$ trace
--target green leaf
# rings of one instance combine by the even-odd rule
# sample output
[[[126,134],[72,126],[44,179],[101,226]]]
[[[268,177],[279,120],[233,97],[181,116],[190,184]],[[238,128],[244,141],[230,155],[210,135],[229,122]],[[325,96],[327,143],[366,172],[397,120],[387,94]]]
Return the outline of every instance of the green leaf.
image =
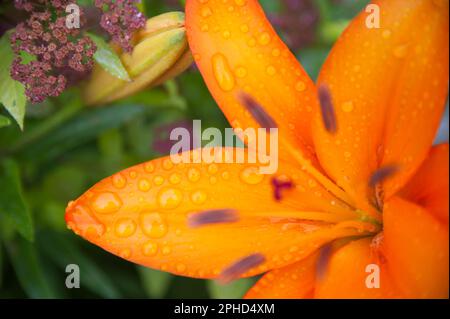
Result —
[[[1,238],[0,239],[0,288],[2,287],[3,281],[3,266],[4,260],[3,253],[3,248]]]
[[[13,221],[14,225],[18,232],[28,240],[32,241],[34,237],[34,232],[32,219],[23,195],[21,181],[19,172],[19,168],[13,160],[7,159],[0,162],[0,214],[3,214]]]
[[[20,237],[16,237],[15,239],[6,243],[7,250],[14,270],[21,286],[30,298],[54,298],[55,294],[49,286],[42,270],[42,266],[40,262],[34,246]]]
[[[0,128],[5,127],[10,125],[11,123],[10,119],[4,116],[0,115]]]
[[[170,282],[173,276],[168,273],[159,271],[148,268],[137,266],[138,270],[141,280],[143,286],[148,296],[152,298],[160,298],[164,297],[168,290]]]
[[[255,282],[255,278],[247,278],[243,279],[237,280],[229,284],[225,285],[220,284],[215,281],[211,280],[208,281],[207,284],[208,289],[212,298],[217,299],[239,299],[243,297],[249,288],[253,286]]]
[[[116,105],[103,108],[99,108],[86,111],[55,130],[44,139],[28,146],[23,152],[26,157],[33,160],[34,163],[41,161],[51,160],[73,148],[93,139],[106,130],[119,127],[125,123],[134,119],[145,112],[145,108],[139,105]]]
[[[80,268],[80,284],[81,288],[86,288],[104,298],[121,298],[120,294],[111,278],[98,266],[87,257],[73,241],[68,239],[67,236],[63,235],[48,230],[38,235],[38,243],[44,253],[60,267],[65,271],[66,266],[70,264],[77,264]]]
[[[119,57],[112,49],[109,45],[103,38],[91,33],[88,33],[89,36],[97,46],[97,49],[94,55],[95,61],[103,68],[112,75],[120,79],[127,81],[131,81],[128,73],[121,61]]]
[[[10,67],[13,60],[13,52],[10,46],[9,39],[9,31],[2,36],[0,40],[0,55],[2,60],[0,64],[0,103],[2,103],[6,109],[17,122],[21,129],[23,129],[23,125],[25,113],[26,99],[24,86],[19,82],[12,79],[10,75]]]

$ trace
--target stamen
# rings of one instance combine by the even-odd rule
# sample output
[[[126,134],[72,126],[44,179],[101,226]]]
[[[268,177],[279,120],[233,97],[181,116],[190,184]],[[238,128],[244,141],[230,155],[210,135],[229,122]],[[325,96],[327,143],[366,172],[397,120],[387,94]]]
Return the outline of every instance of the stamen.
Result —
[[[235,210],[227,209],[222,209],[220,210],[213,210],[205,211],[188,216],[188,225],[192,228],[196,228],[212,224],[231,223],[238,222],[239,218]]]
[[[370,245],[371,253],[379,262],[383,264],[387,262],[386,258],[383,253],[384,236],[384,232],[379,232],[373,239]]]
[[[323,280],[326,274],[331,256],[332,250],[332,246],[331,244],[327,244],[321,248],[316,264],[316,274],[317,278],[319,281]]]
[[[274,189],[274,197],[276,201],[281,201],[282,197],[282,191],[286,189],[291,189],[295,186],[293,182],[289,180],[282,180],[278,178],[274,177],[271,182]]]
[[[318,89],[318,93],[322,118],[324,125],[325,129],[331,134],[335,134],[337,131],[337,123],[335,111],[332,100],[331,93],[327,85],[321,84]]]
[[[278,127],[275,121],[264,109],[253,97],[243,92],[238,93],[238,98],[246,109],[248,110],[254,119],[260,126],[268,131],[272,128],[276,128]]]
[[[354,208],[354,201],[345,192],[326,176],[313,166],[310,160],[306,158],[302,152],[298,147],[293,145],[289,140],[282,136],[279,135],[281,146],[297,160],[305,171],[306,171],[330,192],[340,199],[348,205]],[[238,98],[244,106],[251,114],[255,120],[259,123],[259,125],[267,130],[271,128],[277,128],[277,124],[269,114],[265,112],[263,107],[255,101],[252,97],[245,93],[242,92],[238,94]]]
[[[399,171],[399,166],[394,164],[393,165],[389,165],[378,169],[378,170],[373,173],[369,181],[369,186],[372,188],[386,180],[391,177]]]
[[[346,214],[340,214],[308,211],[260,211],[246,214],[246,217],[266,218],[287,219],[294,219],[304,221],[314,221],[326,223],[340,223],[355,217],[354,215]]]
[[[223,270],[218,279],[221,283],[225,284],[230,282],[239,278],[250,270],[260,265],[266,261],[265,257],[261,254],[257,253],[245,257],[237,261],[230,266]]]

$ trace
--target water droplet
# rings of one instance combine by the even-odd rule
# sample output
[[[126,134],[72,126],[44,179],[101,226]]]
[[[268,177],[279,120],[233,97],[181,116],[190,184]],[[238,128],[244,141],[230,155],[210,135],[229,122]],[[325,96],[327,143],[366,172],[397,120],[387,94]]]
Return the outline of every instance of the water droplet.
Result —
[[[207,199],[207,195],[204,191],[200,190],[196,190],[198,191],[194,191],[191,195],[191,199],[194,204],[200,205],[204,203]]]
[[[223,38],[228,39],[230,38],[231,34],[228,30],[224,31],[222,34]]]
[[[274,48],[272,51],[272,56],[276,57],[280,56],[280,50],[278,48]]]
[[[218,172],[219,168],[217,164],[210,164],[208,167],[208,173],[214,175],[212,174],[216,174]]]
[[[103,193],[95,194],[92,200],[92,206],[95,211],[96,212],[102,214],[107,214],[114,213],[118,211],[122,205],[122,202],[120,198],[117,194],[110,192],[107,192]]]
[[[181,263],[178,263],[176,266],[176,270],[178,273],[182,273],[185,272],[187,268],[185,267],[187,266]]]
[[[183,196],[182,192],[178,189],[174,188],[165,188],[160,191],[158,195],[158,202],[160,207],[166,209],[172,209],[176,208],[180,204],[183,197]]]
[[[120,251],[119,256],[122,258],[126,259],[130,258],[131,254],[131,250],[129,249],[124,249]]]
[[[171,248],[167,246],[165,246],[164,248],[163,246],[162,253],[164,255],[169,255],[171,252]]]
[[[228,180],[230,177],[230,173],[226,171],[222,173],[222,177],[224,180]]]
[[[254,185],[258,184],[263,181],[264,177],[265,176],[259,173],[259,168],[257,167],[248,167],[243,170],[242,171],[240,175],[242,181],[248,184]]]
[[[154,170],[154,164],[152,162],[148,162],[144,164],[144,170],[148,173],[152,173]]]
[[[132,169],[129,173],[130,178],[135,179],[137,176],[137,172],[133,170]]]
[[[275,75],[276,73],[276,68],[273,66],[271,65],[267,67],[266,70],[267,74],[271,76]]]
[[[344,102],[341,107],[343,111],[348,113],[349,112],[353,111],[354,107],[354,105],[352,101],[346,101],[348,102]]]
[[[249,31],[249,28],[247,24],[242,24],[240,28],[241,32],[246,33]]]
[[[210,29],[209,28],[208,24],[203,24],[201,27],[201,31],[204,32],[206,32]]]
[[[244,6],[247,2],[247,0],[234,0],[235,4],[238,6]]]
[[[181,181],[181,177],[178,173],[174,173],[170,175],[169,180],[170,183],[176,185],[174,184],[179,184]]]
[[[173,168],[174,165],[171,159],[169,158],[168,158],[164,160],[163,161],[162,165],[165,170],[169,170]]]
[[[247,41],[247,45],[250,47],[254,47],[256,44],[256,39],[252,37],[253,38],[251,38]]]
[[[112,180],[113,186],[119,189],[121,189],[125,187],[127,181],[125,176],[121,173],[118,173],[112,176]]]
[[[86,207],[81,205],[77,205],[71,213],[70,218],[69,224],[71,229],[78,235],[80,235],[80,231],[83,235],[83,236],[89,239],[92,238],[96,238],[102,236],[105,232],[105,226],[101,223],[91,214],[90,210]]]
[[[160,213],[154,212],[147,212],[145,213],[141,213],[139,217],[140,221],[140,225],[144,234],[152,238],[160,238],[166,235],[168,230],[168,226],[164,218]]]
[[[158,186],[162,185],[164,182],[164,178],[162,176],[158,175],[153,178],[153,183]]]
[[[223,54],[217,53],[212,58],[212,64],[213,68],[214,76],[217,82],[221,89],[227,92],[232,90],[235,86],[235,80],[227,60]]]
[[[138,186],[139,190],[145,192],[149,191],[151,187],[151,183],[145,178],[143,178],[139,181]]]
[[[145,256],[155,256],[157,253],[158,249],[158,245],[155,243],[151,241],[147,241],[142,247],[142,251]]]
[[[258,38],[258,43],[261,45],[266,45],[270,43],[271,39],[270,35],[268,34],[270,33],[264,32],[260,34]]]
[[[201,16],[204,18],[206,18],[212,15],[212,11],[209,7],[205,6],[206,7],[201,8]]]
[[[298,81],[295,86],[295,89],[300,92],[301,92],[305,91],[306,87],[305,83],[301,81]]]
[[[188,170],[188,179],[192,182],[196,182],[200,180],[201,175],[199,170],[195,168],[192,168]]]
[[[237,77],[239,78],[243,78],[246,77],[247,73],[247,69],[243,67],[237,67],[235,72]]]
[[[115,229],[115,234],[119,237],[126,238],[124,237],[129,237],[134,234],[134,233],[136,229],[136,224],[133,220],[128,218],[123,218],[125,219],[120,219],[116,221],[114,231]]]

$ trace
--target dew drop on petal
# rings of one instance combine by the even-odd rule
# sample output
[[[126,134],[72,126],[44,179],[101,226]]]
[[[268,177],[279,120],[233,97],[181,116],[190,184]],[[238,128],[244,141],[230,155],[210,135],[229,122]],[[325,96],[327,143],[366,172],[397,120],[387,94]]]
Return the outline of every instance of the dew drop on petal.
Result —
[[[201,175],[199,170],[195,168],[192,168],[188,170],[188,177],[189,181],[194,182],[198,182],[201,176]]]
[[[183,273],[185,272],[187,268],[186,265],[185,265],[182,263],[178,263],[176,266],[176,271],[179,273]]]
[[[266,45],[270,43],[271,39],[270,35],[266,32],[264,32],[260,34],[258,38],[258,43],[261,45]]]
[[[152,162],[148,162],[144,164],[144,169],[147,173],[151,173],[153,172],[155,168],[153,163]]]
[[[169,170],[173,168],[174,165],[171,159],[169,158],[168,158],[163,161],[162,165],[165,170]]]
[[[103,192],[105,193],[100,193],[95,195],[92,199],[92,206],[95,212],[102,214],[109,214],[117,212],[121,207],[122,206],[122,202],[120,198],[116,193],[108,192]]]
[[[153,178],[153,183],[157,186],[159,186],[163,184],[164,182],[164,178],[162,176],[158,175]]]
[[[141,213],[139,218],[140,220],[140,226],[145,235],[152,238],[160,238],[166,235],[168,231],[168,226],[164,218],[160,213],[156,212],[144,212],[146,213]]]
[[[191,199],[194,204],[200,205],[204,203],[207,199],[207,195],[204,191],[200,190],[196,190],[198,191],[194,191],[191,195]]]
[[[145,256],[154,256],[156,255],[158,251],[158,247],[157,243],[151,242],[153,241],[147,241],[142,247],[142,251]]]
[[[209,7],[205,6],[201,8],[201,16],[204,18],[206,18],[212,15],[212,11]]]
[[[342,110],[343,111],[347,113],[351,112],[352,110],[353,112],[354,106],[354,105],[352,101],[346,101],[348,102],[344,102],[341,106]]]
[[[260,183],[264,180],[264,175],[259,173],[259,168],[257,167],[248,167],[243,170],[242,171],[240,175],[241,180],[246,183],[251,185],[255,185]]]
[[[235,71],[236,77],[241,78],[245,78],[247,74],[247,69],[243,67],[237,67]]]
[[[306,87],[305,83],[301,81],[298,81],[295,86],[295,88],[298,92],[302,92],[305,91]]]
[[[145,178],[141,178],[143,179],[139,180],[138,187],[142,192],[146,192],[150,190],[151,186],[151,183]]]
[[[120,251],[119,254],[120,257],[126,259],[130,258],[131,254],[131,250],[129,249],[124,249]]]
[[[162,249],[162,254],[165,255],[169,255],[171,252],[171,248],[167,246],[164,246]]]
[[[241,25],[240,29],[242,33],[247,33],[249,30],[249,28],[247,24],[242,24],[244,25]]]
[[[120,219],[115,223],[114,230],[115,234],[119,237],[125,238],[130,236],[133,235],[136,230],[136,224],[133,220],[128,218],[123,218],[125,219]]]
[[[234,0],[235,4],[238,6],[242,6],[246,5],[247,1],[248,0]]]
[[[179,184],[181,181],[181,177],[178,173],[174,173],[172,174],[171,174],[169,178],[169,182],[172,184]]]
[[[208,173],[214,175],[212,174],[216,174],[218,172],[219,168],[217,164],[210,164],[208,167]]]
[[[135,179],[137,176],[137,172],[133,170],[132,169],[129,173],[130,178]]]
[[[212,64],[214,76],[219,86],[222,90],[227,92],[232,90],[235,86],[235,79],[229,66],[228,61],[224,55],[220,53],[216,53],[212,58]]]
[[[118,189],[122,189],[126,186],[126,182],[127,182],[126,178],[122,173],[118,173],[112,176],[112,183],[114,187]]]

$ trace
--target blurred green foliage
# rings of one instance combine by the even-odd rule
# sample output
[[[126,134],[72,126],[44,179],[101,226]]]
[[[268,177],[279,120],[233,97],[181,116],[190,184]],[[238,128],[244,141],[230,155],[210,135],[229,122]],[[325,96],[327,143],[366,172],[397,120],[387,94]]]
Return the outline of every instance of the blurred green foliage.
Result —
[[[82,103],[77,88],[70,88],[59,97],[50,99],[39,105],[28,105],[23,133],[4,110],[0,113],[0,298],[18,298],[22,297],[41,298],[164,298],[234,298],[242,296],[256,279],[249,279],[238,281],[228,286],[221,286],[212,281],[188,279],[137,266],[116,257],[80,239],[67,229],[64,220],[64,212],[67,202],[75,198],[101,179],[127,167],[162,155],[152,148],[156,127],[184,120],[201,119],[204,127],[211,126],[222,128],[229,126],[207,90],[199,73],[193,68],[179,77],[156,89],[145,91],[103,108],[86,108]],[[366,4],[367,0],[316,0],[315,4],[320,13],[320,22],[317,28],[315,41],[300,52],[295,52],[312,77],[316,76],[333,42],[349,21]],[[77,263],[81,269],[81,289],[69,289],[65,288],[65,266],[71,263]],[[148,17],[174,9],[173,5],[177,1],[147,0],[141,5]],[[279,0],[264,0],[260,1],[269,13],[279,12],[282,7]]]

